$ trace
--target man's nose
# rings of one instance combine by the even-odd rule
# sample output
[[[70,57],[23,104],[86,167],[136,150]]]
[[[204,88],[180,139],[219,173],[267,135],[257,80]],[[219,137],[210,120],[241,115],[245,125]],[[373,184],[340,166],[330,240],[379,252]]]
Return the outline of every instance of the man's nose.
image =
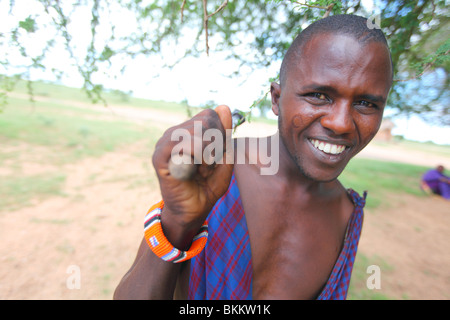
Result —
[[[323,115],[320,122],[322,126],[330,130],[337,135],[341,135],[346,134],[351,132],[355,129],[355,125],[352,113],[352,105],[349,103],[340,103],[332,106],[324,116]]]

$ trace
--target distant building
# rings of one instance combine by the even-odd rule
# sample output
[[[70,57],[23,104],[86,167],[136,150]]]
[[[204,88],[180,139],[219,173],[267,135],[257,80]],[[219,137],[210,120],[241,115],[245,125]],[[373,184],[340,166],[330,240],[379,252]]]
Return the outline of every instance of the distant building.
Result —
[[[377,134],[374,139],[380,141],[392,141],[393,136],[392,134],[392,130],[395,126],[395,124],[388,118],[384,118],[381,123],[380,128]]]

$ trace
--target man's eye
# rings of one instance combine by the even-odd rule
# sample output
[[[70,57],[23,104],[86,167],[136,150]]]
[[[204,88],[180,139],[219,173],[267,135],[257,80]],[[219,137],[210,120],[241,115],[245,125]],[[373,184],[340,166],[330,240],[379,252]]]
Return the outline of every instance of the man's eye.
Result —
[[[357,102],[358,105],[363,106],[369,108],[376,108],[378,107],[374,104],[370,102],[366,101],[362,100],[364,101],[361,101]]]
[[[316,92],[312,92],[314,93],[308,93],[307,96],[317,99],[322,100],[327,100],[327,96],[325,94]]]
[[[354,104],[358,111],[364,114],[371,114],[379,112],[381,109],[376,104],[363,100],[364,101],[359,101]]]

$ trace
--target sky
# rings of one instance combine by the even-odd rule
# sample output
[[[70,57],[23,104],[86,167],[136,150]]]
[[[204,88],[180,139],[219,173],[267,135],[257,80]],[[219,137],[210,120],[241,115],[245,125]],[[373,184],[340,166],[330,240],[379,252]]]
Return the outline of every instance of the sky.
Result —
[[[124,74],[114,80],[100,74],[94,79],[103,84],[106,88],[117,89],[125,92],[132,91],[134,96],[148,99],[180,102],[184,100],[193,106],[203,105],[212,100],[219,104],[227,104],[232,110],[237,109],[245,111],[269,89],[269,78],[276,76],[280,66],[280,62],[274,62],[269,68],[256,70],[243,70],[246,76],[240,78],[230,77],[229,74],[237,68],[237,62],[230,60],[225,60],[222,53],[214,51],[214,38],[210,44],[211,49],[209,57],[204,54],[198,58],[185,58],[171,70],[162,68],[165,63],[170,63],[177,58],[177,47],[167,47],[162,55],[136,59],[127,61],[127,68]],[[450,144],[450,127],[439,127],[429,125],[415,115],[408,119],[404,118],[397,118],[393,119],[396,126],[393,131],[394,134],[402,135],[407,139],[419,141],[431,141],[441,144]],[[30,75],[33,80],[55,80],[54,75],[48,71],[53,67],[64,68],[69,75],[62,78],[61,83],[68,86],[81,87],[83,83],[81,76],[77,75],[76,69],[68,64],[67,54],[62,47],[56,48],[46,61],[47,71],[33,71]],[[32,5],[33,1],[26,1],[27,6],[20,6],[20,2],[26,0],[16,0],[16,9],[13,17],[7,15],[6,2],[0,1],[0,31],[5,30],[10,26],[36,12],[38,8]],[[80,53],[87,40],[80,36],[89,32],[89,24],[81,24],[74,27],[74,41],[78,41]],[[31,47],[38,51],[45,39],[52,34],[43,32],[27,39]],[[132,29],[134,21],[133,17],[121,16],[118,20],[111,16],[114,21],[118,21],[117,29],[126,32],[127,28]],[[376,10],[371,0],[364,0],[365,6],[376,15]],[[190,44],[195,31],[191,34],[185,34],[186,42],[178,45],[182,47]],[[80,10],[79,14],[81,19],[87,12]],[[20,61],[20,57],[10,57],[10,59]],[[0,52],[0,58],[6,52]],[[389,109],[385,114],[389,115]]]

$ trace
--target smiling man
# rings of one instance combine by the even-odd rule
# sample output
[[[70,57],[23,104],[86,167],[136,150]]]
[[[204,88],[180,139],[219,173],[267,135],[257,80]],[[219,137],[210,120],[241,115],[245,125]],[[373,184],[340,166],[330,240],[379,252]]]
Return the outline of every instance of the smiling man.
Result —
[[[168,165],[174,142],[170,140],[171,132],[178,128],[193,130],[193,122],[201,121],[206,129],[215,128],[224,133],[231,127],[231,112],[226,105],[202,112],[189,121],[167,131],[156,145],[153,162],[160,184],[163,201],[153,206],[147,215],[145,235],[134,263],[117,288],[115,298],[170,299],[174,297],[199,299],[345,299],[362,226],[364,199],[354,191],[345,189],[337,179],[350,160],[369,143],[379,129],[385,104],[392,82],[392,65],[389,50],[383,34],[377,29],[369,29],[365,18],[349,15],[340,15],[322,19],[305,29],[294,41],[284,58],[280,73],[280,83],[271,84],[272,108],[279,119],[279,131],[275,137],[262,138],[270,150],[278,150],[279,170],[271,175],[260,175],[262,164],[247,146],[244,159],[253,159],[242,164],[230,161],[212,166],[204,164],[199,165],[195,177],[187,181],[180,181],[171,176]],[[240,140],[236,140],[235,145],[247,145]],[[209,232],[206,240],[206,224]]]

